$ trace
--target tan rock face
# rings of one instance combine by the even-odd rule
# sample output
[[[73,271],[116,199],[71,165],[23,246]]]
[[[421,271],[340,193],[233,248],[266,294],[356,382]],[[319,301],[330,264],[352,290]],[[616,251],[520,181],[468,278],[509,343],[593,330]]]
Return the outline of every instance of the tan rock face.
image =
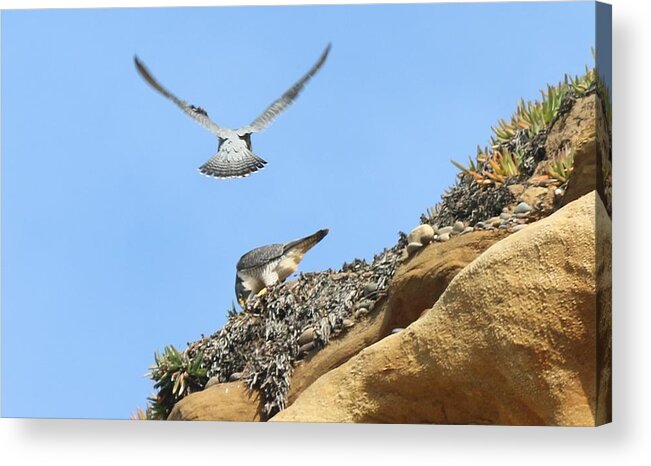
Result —
[[[274,417],[272,421],[327,422],[364,422],[547,425],[594,425],[610,419],[610,338],[609,309],[610,283],[606,272],[610,267],[608,255],[595,261],[595,243],[597,236],[606,246],[610,240],[610,221],[601,202],[594,193],[590,193],[552,215],[496,243],[457,275],[433,307],[404,331],[385,338],[321,377],[304,391],[291,406]],[[597,311],[597,289],[602,301]]]
[[[240,422],[261,420],[262,404],[258,392],[249,392],[244,384],[240,382],[233,382],[214,385],[200,392],[194,393],[184,398],[175,405],[167,420],[199,420],[232,421]]]
[[[464,235],[455,237],[444,243],[434,243],[423,249],[413,257],[403,263],[396,272],[392,281],[387,305],[383,317],[381,336],[387,336],[393,328],[407,326],[419,318],[424,311],[428,309],[436,302],[455,276],[466,266],[492,245],[506,236],[505,231],[479,231]]]
[[[327,372],[338,367],[365,348],[385,337],[395,328],[407,326],[420,317],[423,312],[434,304],[454,277],[458,273],[490,246],[504,237],[505,233],[501,231],[483,231],[456,237],[445,243],[432,243],[418,252],[415,256],[407,260],[398,268],[391,282],[388,299],[380,303],[370,318],[359,322],[343,336],[332,340],[325,348],[311,356],[297,366],[292,377],[288,400],[290,404],[311,384]]]
[[[561,155],[569,148],[574,149],[574,168],[562,200],[563,206],[600,187],[599,191],[603,198],[603,177],[601,168],[603,159],[607,160],[610,150],[609,139],[602,108],[601,101],[595,93],[577,101],[569,113],[555,123],[550,130],[545,145],[547,157],[552,160]]]
[[[387,300],[382,301],[368,318],[359,321],[338,338],[331,339],[329,344],[321,350],[310,355],[298,363],[293,373],[288,398],[289,405],[310,385],[324,374],[338,367],[365,348],[382,339],[397,327],[405,327],[415,320],[438,299],[455,275],[490,246],[505,236],[505,232],[485,231],[459,236],[445,243],[432,243],[402,265],[394,275]],[[235,382],[215,385],[203,391],[191,395],[178,402],[169,416],[169,420],[201,420],[262,421],[260,400],[257,393],[249,394],[243,384]]]
[[[612,248],[611,221],[605,210],[597,209],[596,218],[597,294],[598,329],[597,350],[597,413],[596,418],[597,424],[603,424],[612,421],[612,325]]]

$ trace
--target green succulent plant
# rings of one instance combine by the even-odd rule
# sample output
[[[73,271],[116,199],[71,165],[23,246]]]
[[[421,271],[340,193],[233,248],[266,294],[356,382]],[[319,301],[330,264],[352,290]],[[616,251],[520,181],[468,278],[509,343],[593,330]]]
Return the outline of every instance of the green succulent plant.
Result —
[[[506,144],[510,142],[516,135],[518,128],[518,124],[515,118],[508,124],[504,119],[500,119],[497,126],[491,128],[494,133],[496,138],[493,145],[500,144]]]
[[[478,184],[503,184],[510,178],[520,176],[522,163],[524,156],[520,150],[512,151],[505,147],[498,146],[491,151],[487,149],[483,150],[478,146],[477,150],[476,163],[469,156],[469,164],[468,168],[453,160],[451,162],[465,174],[471,176]]]
[[[153,419],[153,415],[151,406],[147,406],[145,410],[143,410],[139,407],[136,408],[136,412],[132,413],[131,412],[130,419],[133,420],[151,420]]]
[[[541,91],[541,99],[531,102],[526,102],[521,99],[514,114],[509,121],[501,118],[492,129],[493,134],[490,139],[490,150],[477,147],[477,154],[474,159],[470,157],[467,167],[454,160],[450,161],[460,170],[460,177],[468,176],[478,184],[504,184],[508,178],[520,176],[525,154],[520,150],[511,150],[515,147],[522,147],[524,141],[530,140],[550,127],[558,116],[567,97],[579,98],[596,89],[604,101],[604,108],[608,125],[610,125],[612,113],[607,89],[603,86],[595,69],[586,66],[585,74],[573,77],[566,75],[562,81],[556,85],[548,85],[545,91]],[[549,164],[549,170],[555,174],[540,175],[560,181],[571,167],[564,165],[569,160],[563,159]]]
[[[155,396],[149,398],[152,419],[166,419],[175,403],[188,394],[201,390],[207,381],[207,369],[203,367],[203,353],[198,353],[192,360],[186,352],[181,353],[172,345],[165,347],[162,354],[155,353],[155,364],[150,367],[150,372],[146,375],[155,381],[154,388],[158,390]]]
[[[564,153],[547,163],[546,171],[550,178],[557,180],[562,185],[568,182],[573,170],[574,162],[574,149],[568,149]]]
[[[232,301],[231,307],[227,312],[227,317],[229,317],[229,318],[238,314],[238,311],[235,305],[234,301]]]

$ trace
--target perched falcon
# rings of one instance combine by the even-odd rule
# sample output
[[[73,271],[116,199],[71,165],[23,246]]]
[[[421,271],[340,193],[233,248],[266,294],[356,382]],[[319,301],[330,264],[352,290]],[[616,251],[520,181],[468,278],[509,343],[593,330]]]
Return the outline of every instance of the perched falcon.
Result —
[[[219,143],[217,153],[199,168],[200,172],[205,175],[218,178],[235,178],[244,177],[263,168],[267,162],[252,152],[251,134],[262,131],[284,110],[295,100],[305,85],[319,70],[327,58],[331,47],[329,43],[318,60],[308,72],[271,105],[249,125],[236,129],[223,128],[214,123],[203,108],[189,104],[178,98],[158,83],[137,56],[133,57],[138,72],[150,85],[164,96],[173,101],[185,113],[212,132],[218,139]]]
[[[283,244],[274,244],[256,248],[243,255],[238,262],[236,268],[236,278],[235,289],[238,302],[243,303],[262,290],[278,282],[282,282],[296,270],[305,253],[325,237],[330,229],[322,229],[309,236]]]

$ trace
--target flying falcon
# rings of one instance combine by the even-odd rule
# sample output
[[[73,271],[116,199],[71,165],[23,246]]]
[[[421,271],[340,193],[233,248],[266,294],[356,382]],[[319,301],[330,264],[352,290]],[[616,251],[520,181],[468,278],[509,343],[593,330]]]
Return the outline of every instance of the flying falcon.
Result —
[[[237,178],[244,177],[261,169],[267,162],[252,152],[251,134],[262,131],[284,110],[295,100],[305,85],[319,70],[327,58],[331,47],[329,43],[318,60],[306,74],[273,103],[249,125],[236,129],[223,128],[214,123],[203,108],[189,104],[178,98],[158,83],[137,56],[133,57],[138,72],[150,85],[164,96],[171,100],[185,113],[212,132],[218,139],[218,149],[216,154],[199,168],[200,172],[205,175],[218,178]]]
[[[273,244],[253,249],[241,257],[236,266],[236,277],[235,290],[238,301],[243,307],[245,302],[254,295],[277,282],[281,282],[296,271],[306,252],[324,238],[328,233],[330,229],[322,229],[309,236],[283,244]]]

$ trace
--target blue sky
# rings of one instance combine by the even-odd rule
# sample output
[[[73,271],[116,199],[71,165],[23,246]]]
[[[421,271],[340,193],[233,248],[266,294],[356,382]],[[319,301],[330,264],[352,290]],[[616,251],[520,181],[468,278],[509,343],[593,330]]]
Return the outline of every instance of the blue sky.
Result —
[[[454,180],[455,170],[449,159],[463,160],[490,139],[490,126],[511,115],[519,98],[534,99],[547,84],[559,81],[565,73],[580,74],[592,60],[590,49],[594,44],[594,3],[529,3],[62,10],[2,11],[2,416],[7,417],[125,418],[152,393],[152,382],[143,376],[157,351],[170,343],[178,347],[221,328],[233,298],[235,263],[242,254],[256,246],[295,239],[326,227],[332,232],[304,258],[300,271],[336,268],[356,257],[367,258],[396,242],[398,230],[408,231]],[[266,168],[246,179],[221,181],[201,176],[197,170],[216,150],[215,138],[155,92],[136,74],[132,60],[136,52],[161,82],[180,97],[204,108],[220,125],[236,127],[250,122],[313,64],[327,43],[332,42],[331,56],[297,101],[264,132],[253,136],[254,150],[269,162]]]

